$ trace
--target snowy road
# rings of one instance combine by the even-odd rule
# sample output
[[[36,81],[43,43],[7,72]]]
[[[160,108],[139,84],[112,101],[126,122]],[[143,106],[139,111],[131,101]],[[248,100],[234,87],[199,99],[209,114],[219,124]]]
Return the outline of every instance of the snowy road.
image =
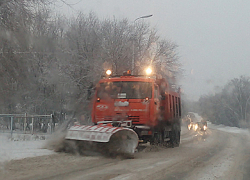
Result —
[[[115,180],[146,179],[185,179],[189,180],[198,179],[250,179],[250,148],[249,133],[246,131],[241,131],[237,129],[228,129],[224,127],[217,127],[210,125],[211,127],[205,136],[195,132],[183,130],[181,138],[181,146],[177,148],[161,148],[157,147],[153,148],[148,147],[135,155],[135,159],[113,159],[100,156],[78,156],[62,153],[10,161],[4,165],[4,169],[0,170],[0,176],[3,179],[65,179],[111,179]]]

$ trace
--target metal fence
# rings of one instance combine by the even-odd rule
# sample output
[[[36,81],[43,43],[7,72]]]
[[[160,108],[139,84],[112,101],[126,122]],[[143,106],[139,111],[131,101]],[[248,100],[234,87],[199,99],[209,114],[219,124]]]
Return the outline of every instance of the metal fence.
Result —
[[[0,114],[0,132],[5,133],[10,133],[12,138],[13,133],[28,134],[50,134],[55,131],[55,129],[57,125],[57,123],[55,123],[55,119],[53,115],[52,114],[48,115],[29,115],[26,113],[24,114]]]

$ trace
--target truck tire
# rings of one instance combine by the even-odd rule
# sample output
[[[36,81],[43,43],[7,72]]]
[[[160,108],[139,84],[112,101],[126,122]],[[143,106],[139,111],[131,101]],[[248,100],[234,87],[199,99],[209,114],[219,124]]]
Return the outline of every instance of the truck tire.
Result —
[[[158,132],[157,130],[149,141],[151,145],[164,145],[164,131],[162,130],[158,130]]]

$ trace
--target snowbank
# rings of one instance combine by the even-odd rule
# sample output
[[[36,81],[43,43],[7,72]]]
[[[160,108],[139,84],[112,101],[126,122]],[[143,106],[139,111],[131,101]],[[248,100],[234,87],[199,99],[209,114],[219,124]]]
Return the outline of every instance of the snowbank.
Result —
[[[221,125],[215,125],[210,122],[208,122],[208,128],[214,129],[222,131],[231,133],[244,134],[244,133],[248,134],[249,132],[249,130],[248,129],[244,129],[236,127],[231,127],[220,124]]]
[[[18,142],[16,138],[14,141],[12,141],[4,134],[0,134],[0,162],[8,161],[18,159],[22,159],[24,158],[37,156],[48,155],[53,153],[55,152],[46,149],[42,149],[44,145],[45,141],[44,140],[40,140],[36,138],[29,138],[29,140],[19,140]]]

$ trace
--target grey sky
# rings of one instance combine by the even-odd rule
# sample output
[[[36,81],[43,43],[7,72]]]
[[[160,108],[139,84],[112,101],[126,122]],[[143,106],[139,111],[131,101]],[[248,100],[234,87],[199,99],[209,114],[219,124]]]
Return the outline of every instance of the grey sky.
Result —
[[[81,0],[64,0],[69,3],[76,4],[71,6],[76,10],[80,10],[86,13],[93,11],[101,18],[113,17],[120,18],[127,18],[132,21],[138,17],[149,14],[153,14],[153,17],[146,19],[152,26],[156,28],[162,37],[173,41],[179,45],[179,54],[185,70],[185,76],[181,82],[182,88],[189,98],[197,100],[200,95],[215,92],[215,86],[222,86],[230,79],[244,75],[250,76],[250,1],[246,0],[180,0],[176,1],[170,0]],[[65,5],[61,7],[64,13],[69,14],[76,12]]]

